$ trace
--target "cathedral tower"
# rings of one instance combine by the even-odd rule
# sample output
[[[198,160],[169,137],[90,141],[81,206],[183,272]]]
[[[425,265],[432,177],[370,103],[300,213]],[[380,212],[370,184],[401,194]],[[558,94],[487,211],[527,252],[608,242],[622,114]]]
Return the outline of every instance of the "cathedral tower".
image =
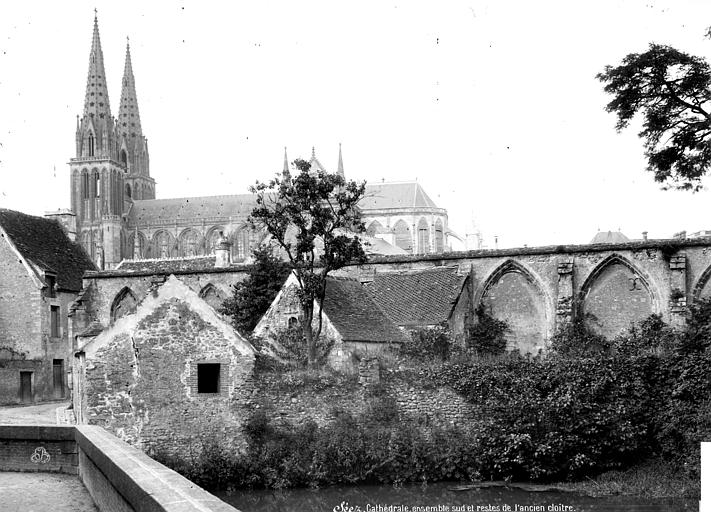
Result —
[[[76,138],[76,156],[70,160],[71,207],[76,216],[77,226],[77,239],[100,267],[112,268],[122,259],[122,216],[124,212],[125,179],[128,164],[120,160],[120,134],[111,115],[103,55],[99,34],[98,20],[95,14],[83,115],[77,117]]]
[[[155,199],[155,181],[150,177],[149,168],[149,159],[147,139],[143,136],[142,131],[129,45],[127,40],[125,62],[117,129],[120,137],[119,144],[119,161],[126,166],[127,172],[125,179],[125,191],[126,199]]]

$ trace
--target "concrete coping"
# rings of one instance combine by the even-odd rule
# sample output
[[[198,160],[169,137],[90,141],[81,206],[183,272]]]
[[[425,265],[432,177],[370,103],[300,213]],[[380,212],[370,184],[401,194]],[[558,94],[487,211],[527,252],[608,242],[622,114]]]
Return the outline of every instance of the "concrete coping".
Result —
[[[75,426],[76,440],[79,447],[92,461],[127,502],[138,512],[239,512],[238,510],[214,496],[192,482],[154,460],[139,450],[130,446],[98,426]]]

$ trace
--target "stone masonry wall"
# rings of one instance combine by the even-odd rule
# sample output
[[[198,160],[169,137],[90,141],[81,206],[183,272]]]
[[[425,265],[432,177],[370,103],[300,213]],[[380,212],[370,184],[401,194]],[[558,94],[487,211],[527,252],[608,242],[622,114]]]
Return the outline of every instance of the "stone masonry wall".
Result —
[[[176,298],[161,305],[151,314],[142,319],[133,329],[121,332],[91,356],[87,355],[86,377],[87,415],[89,423],[99,425],[114,433],[120,438],[145,450],[186,457],[201,452],[203,438],[216,434],[226,445],[239,447],[242,443],[241,428],[244,417],[243,409],[251,394],[251,376],[254,360],[253,355],[245,356],[226,340],[222,332],[193,311],[188,303]],[[219,393],[197,393],[197,363],[217,363],[221,364]]]

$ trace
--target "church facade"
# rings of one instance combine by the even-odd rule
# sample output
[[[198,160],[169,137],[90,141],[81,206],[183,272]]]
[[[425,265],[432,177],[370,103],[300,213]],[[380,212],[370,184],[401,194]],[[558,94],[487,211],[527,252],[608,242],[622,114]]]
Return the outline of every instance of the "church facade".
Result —
[[[216,241],[222,232],[231,242],[232,262],[246,261],[253,248],[265,239],[267,233],[251,230],[246,220],[256,204],[256,197],[252,194],[156,199],[156,184],[150,173],[148,142],[142,131],[130,50],[127,43],[118,117],[112,117],[97,17],[94,22],[83,114],[77,117],[75,157],[70,159],[71,214],[60,217],[99,268],[115,268],[121,261],[131,259],[159,259],[208,255],[213,253]],[[365,196],[360,204],[371,254],[425,254],[446,252],[449,248],[448,218],[446,209],[437,207],[417,182],[367,184]],[[311,169],[326,171],[312,149]],[[339,147],[337,173],[344,175],[342,154]],[[288,166],[286,152],[284,165]]]

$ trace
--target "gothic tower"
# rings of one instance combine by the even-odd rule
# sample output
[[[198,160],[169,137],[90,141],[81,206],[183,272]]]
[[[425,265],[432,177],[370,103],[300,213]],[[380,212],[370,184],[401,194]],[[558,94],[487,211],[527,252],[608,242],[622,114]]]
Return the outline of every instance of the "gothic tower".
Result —
[[[149,158],[147,140],[143,135],[141,125],[129,45],[127,40],[126,54],[118,119],[119,147],[119,160],[127,168],[127,175],[125,179],[125,195],[127,200],[134,199],[155,199],[155,181],[150,177],[149,168]]]
[[[124,208],[125,178],[127,171],[127,164],[121,161],[119,144],[122,140],[115,121],[111,115],[107,85],[97,19],[95,14],[84,107],[82,117],[77,116],[76,139],[76,156],[70,160],[71,207],[76,216],[77,226],[77,239],[100,268],[110,268],[121,262],[123,234],[122,227]]]

